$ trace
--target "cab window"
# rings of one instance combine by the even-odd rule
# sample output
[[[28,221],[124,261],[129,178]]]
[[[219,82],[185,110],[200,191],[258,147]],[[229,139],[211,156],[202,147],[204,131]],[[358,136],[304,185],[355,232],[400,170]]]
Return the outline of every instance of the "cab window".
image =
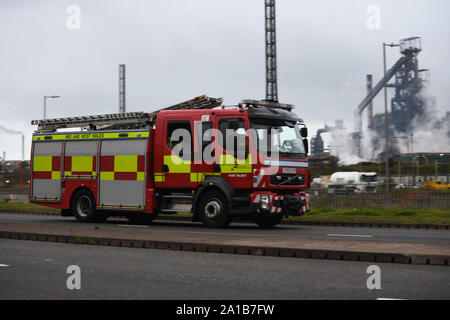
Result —
[[[175,120],[167,122],[167,131],[166,140],[167,146],[185,160],[192,160],[193,155],[192,151],[193,146],[191,125],[189,121],[180,121]],[[182,150],[175,151],[174,149],[179,143],[184,143],[178,147]],[[189,139],[189,141],[182,141],[185,139]],[[182,131],[176,131],[180,129]]]
[[[218,141],[220,142],[222,148],[226,150],[227,153],[236,157],[245,159],[247,155],[246,136],[245,123],[242,118],[228,118],[224,119],[219,119],[219,129],[222,135],[222,141]],[[227,134],[228,130],[232,130],[234,133],[234,135]],[[238,150],[244,151],[239,153]]]
[[[172,140],[172,136],[175,130],[179,129],[183,129],[186,130],[191,136],[191,126],[189,121],[168,121],[167,124],[167,146],[171,149],[173,149],[177,144],[182,142],[182,138],[178,141],[174,141]]]

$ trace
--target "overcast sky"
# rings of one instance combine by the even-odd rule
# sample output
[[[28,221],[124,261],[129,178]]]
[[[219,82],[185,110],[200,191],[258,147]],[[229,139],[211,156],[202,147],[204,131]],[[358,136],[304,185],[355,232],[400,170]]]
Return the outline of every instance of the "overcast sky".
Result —
[[[47,118],[118,112],[118,65],[124,63],[127,68],[127,111],[149,111],[189,99],[204,93],[214,97],[223,97],[226,104],[234,104],[245,98],[265,98],[264,0],[132,0],[84,0],[59,1],[23,0],[1,0],[0,5],[0,153],[6,151],[8,159],[21,159],[21,135],[6,133],[2,128],[26,133],[25,158],[29,158],[30,141],[33,130],[30,120],[43,118],[43,95],[61,95],[60,99],[48,100]],[[429,90],[436,98],[440,116],[450,109],[450,0],[400,0],[393,1],[365,0],[329,1],[277,0],[277,36],[279,101],[296,104],[296,113],[306,120],[312,132],[324,124],[334,125],[335,119],[342,119],[348,129],[354,129],[353,111],[365,95],[365,74],[372,73],[376,82],[382,75],[382,42],[396,42],[404,37],[421,36],[423,50],[419,57],[419,67],[431,69],[431,86]],[[74,4],[80,9],[80,29],[69,29],[66,21],[72,17],[66,10]],[[371,4],[380,9],[380,29],[369,29],[366,22],[374,15],[366,11]],[[398,48],[389,48],[387,64],[392,65],[399,56]],[[375,99],[375,112],[383,110],[382,97]]]

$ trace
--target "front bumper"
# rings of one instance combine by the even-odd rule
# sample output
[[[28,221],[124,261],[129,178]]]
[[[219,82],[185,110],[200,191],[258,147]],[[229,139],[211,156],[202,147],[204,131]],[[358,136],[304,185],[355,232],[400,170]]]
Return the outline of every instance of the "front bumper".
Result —
[[[280,214],[288,216],[300,216],[309,211],[310,211],[310,207],[309,194],[304,192],[300,192],[290,195],[280,195],[275,193],[269,192],[256,192],[251,194],[251,204],[258,214]]]

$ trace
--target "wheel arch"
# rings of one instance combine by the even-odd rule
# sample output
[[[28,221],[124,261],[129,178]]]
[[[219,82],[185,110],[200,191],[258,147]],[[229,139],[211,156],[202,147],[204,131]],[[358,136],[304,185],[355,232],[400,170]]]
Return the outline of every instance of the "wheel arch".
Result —
[[[70,199],[69,208],[69,210],[72,210],[73,201],[75,196],[78,192],[82,190],[86,190],[90,192],[92,195],[95,201],[95,206],[97,210],[97,201],[95,193],[89,188],[85,186],[81,186],[77,188],[72,192]]]
[[[229,185],[227,181],[221,177],[217,176],[207,176],[203,182],[199,186],[194,196],[192,210],[194,214],[194,218],[198,218],[197,207],[198,203],[202,196],[204,194],[209,191],[213,190],[217,190],[224,194],[227,200],[230,202],[233,196],[234,192],[233,188]]]

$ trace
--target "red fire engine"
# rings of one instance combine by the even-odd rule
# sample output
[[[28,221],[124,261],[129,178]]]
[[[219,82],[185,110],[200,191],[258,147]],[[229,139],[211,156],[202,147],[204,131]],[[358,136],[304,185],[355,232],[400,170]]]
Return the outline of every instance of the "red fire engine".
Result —
[[[303,121],[292,112],[293,105],[264,101],[244,100],[236,106],[222,106],[222,99],[202,96],[152,113],[135,112],[31,121],[39,127],[33,135],[31,157],[32,182],[30,189],[31,202],[61,210],[63,216],[74,216],[77,220],[85,222],[104,220],[113,215],[125,216],[133,222],[146,223],[156,218],[158,214],[193,213],[193,221],[201,221],[209,227],[226,227],[236,217],[252,219],[260,226],[269,227],[280,223],[284,215],[300,216],[309,210],[309,197],[305,190],[310,187],[311,178],[308,166],[307,130]],[[180,139],[179,132],[190,134]],[[78,128],[70,133],[64,128]],[[183,144],[185,148],[175,152]]]

